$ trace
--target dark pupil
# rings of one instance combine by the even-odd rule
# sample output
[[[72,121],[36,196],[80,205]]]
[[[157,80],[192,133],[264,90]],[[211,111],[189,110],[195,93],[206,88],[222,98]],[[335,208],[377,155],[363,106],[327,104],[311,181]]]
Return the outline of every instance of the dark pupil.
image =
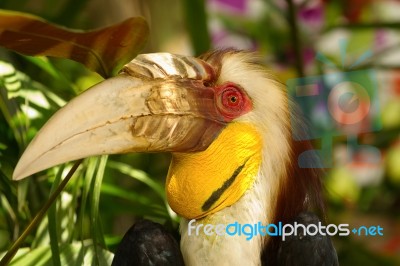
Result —
[[[232,103],[236,103],[237,99],[236,96],[231,96],[230,100]]]

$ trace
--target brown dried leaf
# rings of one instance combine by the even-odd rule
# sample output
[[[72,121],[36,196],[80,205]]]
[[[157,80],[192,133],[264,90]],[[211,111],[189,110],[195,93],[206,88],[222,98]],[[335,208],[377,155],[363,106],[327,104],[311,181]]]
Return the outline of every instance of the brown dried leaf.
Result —
[[[38,17],[23,13],[11,11],[0,10],[0,45],[9,49],[25,55],[38,56],[50,56],[70,59],[83,64],[90,69],[98,73],[106,78],[116,74],[119,69],[137,55],[144,45],[147,39],[149,32],[148,26],[145,20],[140,17],[132,17],[120,23],[108,27],[90,31],[82,31],[69,29],[52,24]]]

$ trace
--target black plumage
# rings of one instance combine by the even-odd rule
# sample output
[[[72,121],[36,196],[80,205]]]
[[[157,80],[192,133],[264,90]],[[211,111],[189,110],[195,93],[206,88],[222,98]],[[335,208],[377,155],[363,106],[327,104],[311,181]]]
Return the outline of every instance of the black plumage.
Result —
[[[285,241],[280,241],[277,256],[277,265],[282,266],[290,266],[294,265],[305,266],[335,266],[339,265],[337,255],[330,238],[328,235],[321,235],[319,232],[316,236],[306,235],[303,229],[299,228],[299,233],[297,236],[293,235],[286,237]],[[318,225],[320,221],[318,217],[314,213],[308,212],[302,212],[291,222],[292,226],[296,222],[298,224],[302,224],[306,226],[312,224]]]
[[[182,255],[177,242],[173,236],[162,225],[146,220],[141,220],[132,226],[123,237],[116,251],[112,264],[112,266],[130,266],[134,265],[143,266],[183,266],[184,264]]]

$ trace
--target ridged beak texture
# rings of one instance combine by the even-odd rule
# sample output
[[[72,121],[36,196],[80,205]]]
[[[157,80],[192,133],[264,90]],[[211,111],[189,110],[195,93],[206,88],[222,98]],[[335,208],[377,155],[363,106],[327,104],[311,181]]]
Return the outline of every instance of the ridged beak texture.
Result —
[[[180,152],[201,151],[206,149],[216,137],[225,125],[216,109],[213,89],[204,85],[213,81],[216,77],[213,68],[205,62],[196,58],[179,56],[165,53],[141,55],[125,66],[119,75],[96,85],[74,99],[61,109],[47,122],[28,146],[17,165],[13,175],[13,180],[18,180],[50,167],[66,162],[95,155],[135,152],[154,152],[163,151]]]

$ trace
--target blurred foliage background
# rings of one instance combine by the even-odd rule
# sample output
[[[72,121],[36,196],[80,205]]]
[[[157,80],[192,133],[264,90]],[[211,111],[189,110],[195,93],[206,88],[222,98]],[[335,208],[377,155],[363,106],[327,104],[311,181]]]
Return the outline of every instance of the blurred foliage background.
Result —
[[[358,236],[338,237],[334,239],[341,265],[400,265],[400,35],[399,1],[391,0],[182,0],[113,0],[1,0],[0,8],[35,14],[60,25],[80,29],[90,29],[107,26],[132,16],[144,16],[150,25],[150,39],[143,52],[168,52],[191,55],[198,55],[212,48],[232,47],[258,51],[267,65],[285,82],[301,77],[320,76],[350,71],[349,67],[369,51],[369,55],[357,64],[356,70],[372,70],[376,79],[376,99],[380,108],[373,110],[373,116],[379,120],[380,127],[371,127],[356,136],[358,143],[379,149],[380,155],[372,155],[369,150],[349,145],[346,137],[340,136],[334,138],[332,148],[332,165],[324,178],[329,223],[347,223],[353,226],[366,226],[379,225],[384,228],[384,236]],[[177,230],[178,218],[167,206],[163,186],[169,162],[169,154],[131,154],[86,159],[42,222],[26,240],[13,263],[19,265],[65,264],[74,261],[77,265],[85,263],[109,263],[114,249],[127,229],[138,219],[144,217],[164,224],[172,230]],[[6,251],[28,225],[71,166],[67,164],[41,173],[20,182],[11,181],[12,171],[25,147],[50,116],[70,99],[99,81],[101,77],[78,64],[67,60],[25,57],[0,48],[0,254]],[[306,117],[313,123],[321,122],[321,116]],[[346,50],[341,45],[344,39],[347,44]]]

